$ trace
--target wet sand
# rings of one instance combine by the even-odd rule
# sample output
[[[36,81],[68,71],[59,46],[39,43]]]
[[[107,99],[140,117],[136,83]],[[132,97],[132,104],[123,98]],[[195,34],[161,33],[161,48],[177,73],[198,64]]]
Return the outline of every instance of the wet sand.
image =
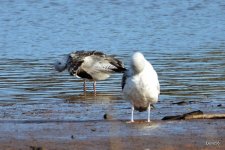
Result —
[[[130,123],[125,120],[95,120],[91,121],[55,120],[2,120],[0,123],[0,148],[3,150],[57,150],[92,149],[108,149],[112,150],[133,149],[151,150],[160,149],[178,150],[179,149],[201,149],[205,150],[218,149],[225,149],[225,130],[224,119],[220,119],[212,120],[204,119],[202,120],[192,120],[170,121],[153,120],[150,124],[145,122],[144,120],[138,120],[134,123]]]
[[[1,36],[0,45],[1,49],[0,64],[0,150],[27,150],[34,149],[38,150],[73,149],[146,149],[225,149],[225,137],[224,120],[160,121],[164,117],[170,115],[177,115],[201,109],[204,113],[224,113],[225,107],[224,103],[225,79],[224,74],[225,58],[225,48],[224,29],[225,23],[224,10],[225,0],[199,2],[195,1],[186,2],[164,1],[145,2],[141,1],[87,1],[36,1],[32,0],[8,1],[1,1],[0,31]],[[121,96],[121,74],[112,75],[109,80],[97,82],[97,95],[93,96],[92,82],[87,82],[87,93],[83,94],[83,80],[69,76],[67,72],[58,73],[53,68],[53,63],[62,56],[74,50],[81,50],[83,49],[96,49],[108,54],[116,55],[124,62],[125,66],[129,65],[131,53],[139,49],[153,65],[158,72],[161,88],[160,101],[155,105],[156,109],[150,113],[153,121],[151,125],[141,122],[130,124],[125,122],[130,118],[130,103]],[[146,119],[146,113],[135,113],[135,119]],[[104,120],[102,116],[106,113],[110,114],[112,120]]]

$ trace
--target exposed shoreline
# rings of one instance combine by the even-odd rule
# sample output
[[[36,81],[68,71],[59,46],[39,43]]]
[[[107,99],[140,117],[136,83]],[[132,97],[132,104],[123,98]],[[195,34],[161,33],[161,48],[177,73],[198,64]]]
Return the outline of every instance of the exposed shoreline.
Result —
[[[142,120],[139,120],[134,123],[127,123],[127,121],[108,120],[90,121],[78,121],[56,122],[52,121],[46,122],[31,122],[5,121],[1,121],[0,136],[0,148],[10,150],[20,150],[18,149],[27,150],[34,149],[49,150],[58,149],[56,150],[81,149],[142,149],[146,150],[155,149],[194,149],[216,149],[225,149],[225,132],[224,119],[215,119],[211,120],[207,119],[196,120],[165,121],[158,121],[154,120],[149,124]]]

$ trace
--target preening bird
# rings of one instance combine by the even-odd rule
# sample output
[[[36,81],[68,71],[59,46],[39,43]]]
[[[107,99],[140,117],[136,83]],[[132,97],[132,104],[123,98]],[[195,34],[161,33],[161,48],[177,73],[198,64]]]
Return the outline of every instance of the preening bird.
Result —
[[[145,58],[142,53],[138,52],[135,52],[131,58],[130,67],[123,75],[122,82],[122,88],[123,94],[125,98],[130,100],[132,106],[131,115],[131,122],[133,122],[134,121],[133,116],[134,109],[140,112],[148,110],[148,120],[146,121],[150,122],[150,114],[151,104],[153,104],[157,102],[159,97],[160,91],[160,85],[158,80],[158,76],[152,65]]]
[[[113,56],[107,55],[99,51],[77,51],[71,53],[67,55],[61,60],[57,60],[54,65],[55,69],[56,70],[60,72],[64,71],[66,68],[70,74],[71,75],[84,79],[84,83],[83,87],[85,92],[86,90],[86,80],[94,81],[93,86],[94,92],[96,95],[96,81],[100,80],[104,80],[108,78],[109,78],[112,73],[122,73],[126,70],[123,63],[118,59]]]

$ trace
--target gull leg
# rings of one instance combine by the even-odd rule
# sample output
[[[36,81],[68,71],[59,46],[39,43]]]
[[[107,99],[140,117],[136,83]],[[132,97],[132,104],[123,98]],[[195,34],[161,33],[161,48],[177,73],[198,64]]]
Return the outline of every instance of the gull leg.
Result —
[[[148,111],[148,121],[146,122],[150,122],[150,112],[151,106],[149,102]]]
[[[131,111],[131,122],[134,122],[133,116],[134,110],[134,106],[132,104]]]
[[[94,81],[93,86],[94,91],[94,95],[96,95],[96,81]]]
[[[84,79],[83,86],[83,90],[86,94],[86,79]]]

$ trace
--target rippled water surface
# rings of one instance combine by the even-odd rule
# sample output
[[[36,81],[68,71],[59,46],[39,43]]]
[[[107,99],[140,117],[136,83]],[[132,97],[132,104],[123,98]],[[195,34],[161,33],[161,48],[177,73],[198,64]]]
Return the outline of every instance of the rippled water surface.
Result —
[[[128,119],[130,114],[130,105],[128,101],[122,98],[120,85],[121,74],[112,75],[108,80],[97,82],[97,97],[92,96],[92,82],[88,82],[88,93],[84,95],[82,89],[82,80],[69,76],[67,72],[59,73],[52,68],[55,60],[63,55],[75,50],[100,50],[109,54],[116,54],[127,66],[132,52],[140,50],[154,66],[158,73],[161,86],[160,102],[158,103],[152,117],[159,119],[166,114],[198,109],[206,111],[224,111],[225,85],[225,36],[225,2],[221,0],[214,1],[206,0],[190,0],[179,2],[174,0],[168,1],[87,1],[39,1],[27,0],[13,1],[2,1],[0,7],[0,54],[0,101],[1,119],[58,119],[87,120],[102,119],[103,113],[110,113],[116,119]],[[185,100],[190,105],[180,106],[171,104]],[[136,118],[146,118],[146,113],[140,113]]]

